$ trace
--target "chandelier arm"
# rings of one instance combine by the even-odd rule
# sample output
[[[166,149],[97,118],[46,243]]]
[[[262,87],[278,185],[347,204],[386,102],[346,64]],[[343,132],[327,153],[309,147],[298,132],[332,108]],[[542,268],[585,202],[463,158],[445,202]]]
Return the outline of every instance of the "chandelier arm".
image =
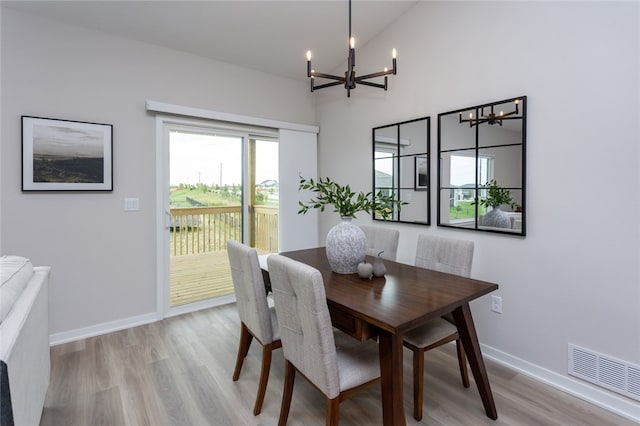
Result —
[[[482,120],[478,120],[472,121],[470,123],[470,127],[472,127],[488,122],[488,120],[486,119]]]
[[[337,81],[314,86],[314,90],[320,89],[333,86],[339,85],[344,83],[344,79],[343,81]]]
[[[341,82],[345,82],[345,77],[343,76],[337,76],[328,74],[320,73],[314,71],[312,74],[312,77],[317,78],[322,78],[326,79],[337,80]]]
[[[469,123],[470,127],[488,122],[490,120],[486,118],[479,118],[481,119],[476,118],[466,119],[462,119],[460,116],[459,121],[459,123]]]
[[[506,118],[510,116],[518,113],[517,111],[513,111],[505,114],[500,115],[499,118],[501,119]]]
[[[488,121],[492,119],[497,120],[495,121],[506,119],[518,119],[521,117],[510,117],[510,116],[518,113],[517,111],[513,111],[508,113],[504,113],[501,115],[497,115],[494,113],[489,114],[491,115],[482,115],[479,120],[483,120]],[[474,121],[477,119],[468,119],[470,120],[465,120],[468,121]]]
[[[393,70],[389,70],[387,71],[383,71],[360,76],[356,77],[356,82],[360,82],[363,80],[365,80],[373,78],[380,77],[393,74]]]
[[[358,81],[358,83],[364,85],[372,87],[382,88],[386,90],[386,89],[385,85],[377,83],[375,83],[367,81]]]

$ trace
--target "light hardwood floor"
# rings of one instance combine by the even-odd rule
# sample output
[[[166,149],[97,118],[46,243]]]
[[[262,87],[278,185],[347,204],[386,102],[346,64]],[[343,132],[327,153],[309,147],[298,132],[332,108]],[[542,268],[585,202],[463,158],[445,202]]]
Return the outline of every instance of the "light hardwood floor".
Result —
[[[53,347],[51,378],[41,425],[121,426],[156,425],[196,426],[205,425],[277,425],[283,382],[283,358],[281,349],[274,351],[271,373],[262,412],[254,417],[252,412],[260,368],[260,346],[254,343],[247,357],[239,380],[233,383],[232,378],[239,333],[239,323],[235,305],[231,304],[171,318],[155,323]],[[405,410],[408,425],[425,424],[435,426],[474,425],[531,425],[630,426],[634,423],[487,360],[487,367],[499,417],[495,422],[486,417],[474,382],[469,389],[462,388],[453,344],[426,353],[424,417],[420,423],[412,418],[411,353],[406,349],[404,361],[404,388]],[[309,426],[325,424],[325,399],[302,378],[297,376],[288,424]],[[379,387],[364,392],[341,404],[340,421],[342,425],[382,425]]]

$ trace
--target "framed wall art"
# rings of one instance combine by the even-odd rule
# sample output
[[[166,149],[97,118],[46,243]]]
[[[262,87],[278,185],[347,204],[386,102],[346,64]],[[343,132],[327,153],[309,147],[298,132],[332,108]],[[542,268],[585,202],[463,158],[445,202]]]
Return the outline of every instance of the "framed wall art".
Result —
[[[415,173],[414,184],[414,190],[427,190],[428,186],[428,157],[414,157],[414,169]]]
[[[22,191],[113,191],[113,159],[112,155],[113,141],[113,125],[26,116],[22,116]]]

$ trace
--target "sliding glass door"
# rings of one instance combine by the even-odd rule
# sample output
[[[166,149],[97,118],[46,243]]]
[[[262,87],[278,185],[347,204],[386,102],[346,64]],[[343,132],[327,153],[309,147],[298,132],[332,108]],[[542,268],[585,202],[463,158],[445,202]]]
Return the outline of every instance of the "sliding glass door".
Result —
[[[169,234],[170,248],[169,252],[170,260],[170,307],[182,305],[228,295],[233,292],[226,250],[226,242],[230,239],[242,241],[243,205],[242,165],[243,137],[208,133],[194,129],[174,129],[169,131],[170,172],[169,177],[169,193],[170,223]]]
[[[259,253],[278,252],[278,217],[279,195],[278,168],[278,143],[276,138],[256,136],[211,125],[169,119],[164,123],[163,130],[166,146],[164,200],[164,215],[162,235],[166,262],[160,273],[165,276],[164,299],[165,312],[179,313],[227,302],[233,299],[233,288],[226,249],[226,242],[231,239],[243,242],[257,249]]]

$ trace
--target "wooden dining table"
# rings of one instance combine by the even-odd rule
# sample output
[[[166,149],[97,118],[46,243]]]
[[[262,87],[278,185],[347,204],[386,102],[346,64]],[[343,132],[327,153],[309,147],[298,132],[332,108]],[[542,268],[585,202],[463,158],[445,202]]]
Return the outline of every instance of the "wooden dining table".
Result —
[[[325,247],[278,253],[314,267],[320,271],[323,277],[332,322],[335,327],[362,341],[378,337],[381,375],[381,390],[384,425],[406,425],[403,402],[403,336],[407,331],[432,319],[451,312],[454,319],[487,416],[492,419],[497,419],[497,412],[471,313],[469,302],[498,289],[497,284],[385,260],[386,276],[363,280],[356,274],[340,274],[332,272],[327,259]]]

